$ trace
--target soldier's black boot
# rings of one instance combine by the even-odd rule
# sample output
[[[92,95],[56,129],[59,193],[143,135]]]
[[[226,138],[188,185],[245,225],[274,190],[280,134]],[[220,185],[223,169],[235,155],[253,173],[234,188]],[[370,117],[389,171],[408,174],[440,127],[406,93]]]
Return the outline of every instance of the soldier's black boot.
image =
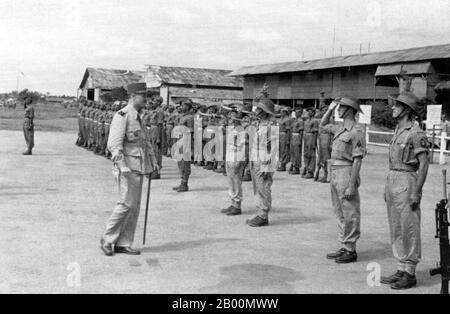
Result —
[[[335,259],[342,256],[345,252],[345,249],[343,248],[339,249],[338,251],[327,254],[326,257],[328,259]]]
[[[188,192],[189,190],[188,183],[186,182],[182,182],[182,183],[177,191],[178,192]]]
[[[395,282],[390,285],[391,289],[398,290],[403,290],[412,288],[416,286],[417,284],[416,276],[414,275],[408,274],[410,273],[405,272],[402,278],[399,280]]]
[[[306,179],[310,179],[314,178],[313,174],[310,172],[308,172],[305,176],[301,176]]]
[[[357,254],[355,251],[351,251],[345,250],[345,252],[341,256],[336,258],[335,261],[336,263],[341,264],[345,264],[352,263],[357,261]]]
[[[199,161],[197,164],[198,167],[204,167],[204,162],[203,161]]]
[[[247,182],[252,181],[250,173],[245,173],[243,177],[242,176],[242,181],[245,182]]]
[[[395,274],[392,275],[387,277],[385,276],[381,276],[380,283],[385,284],[391,285],[392,284],[402,279],[405,273],[406,272],[398,270]]]
[[[151,175],[152,180],[160,180],[161,178],[160,173],[156,171],[154,171]]]
[[[285,172],[286,170],[286,165],[284,164],[280,164],[280,165],[277,170],[277,171],[281,172]]]
[[[294,167],[291,173],[291,175],[299,175],[300,173],[300,169],[296,167]]]
[[[241,215],[242,213],[242,212],[241,208],[236,208],[238,207],[231,206],[230,212],[229,210],[226,214],[228,216],[234,216]]]
[[[23,152],[22,155],[32,155],[32,151],[31,150],[27,150]]]
[[[113,256],[114,254],[114,252],[113,245],[109,243],[106,243],[102,236],[100,243],[101,245],[101,249],[106,256]]]
[[[267,217],[255,216],[255,217],[251,219],[246,222],[250,227],[260,227],[267,226],[269,223],[269,221]]]

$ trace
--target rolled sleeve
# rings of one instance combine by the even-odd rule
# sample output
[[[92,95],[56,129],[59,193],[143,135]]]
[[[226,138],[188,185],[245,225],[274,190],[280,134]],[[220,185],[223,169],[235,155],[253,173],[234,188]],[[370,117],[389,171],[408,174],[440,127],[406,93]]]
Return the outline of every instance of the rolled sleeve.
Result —
[[[425,133],[423,132],[416,132],[418,133],[414,133],[411,137],[412,143],[414,150],[414,155],[417,156],[422,153],[427,153],[428,155],[429,149],[429,145],[427,137]]]
[[[363,158],[366,154],[366,146],[365,137],[363,132],[359,130],[352,132],[352,158]]]

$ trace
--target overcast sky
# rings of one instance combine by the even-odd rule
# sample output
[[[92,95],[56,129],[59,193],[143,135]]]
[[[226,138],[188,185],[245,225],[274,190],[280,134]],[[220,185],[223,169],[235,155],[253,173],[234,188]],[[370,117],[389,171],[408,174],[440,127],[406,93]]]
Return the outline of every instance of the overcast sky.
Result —
[[[371,51],[380,51],[430,45],[450,43],[450,0],[380,0],[376,1],[358,0],[191,0],[78,0],[0,0],[0,92],[15,90],[18,72],[24,72],[20,77],[20,89],[24,88],[57,94],[75,95],[85,69],[90,66],[95,67],[142,70],[146,64],[227,69],[235,69],[241,66],[288,61],[313,59],[332,56],[333,28],[336,28],[335,55],[340,55],[342,46],[344,55],[359,53],[361,42],[365,53],[371,43]]]

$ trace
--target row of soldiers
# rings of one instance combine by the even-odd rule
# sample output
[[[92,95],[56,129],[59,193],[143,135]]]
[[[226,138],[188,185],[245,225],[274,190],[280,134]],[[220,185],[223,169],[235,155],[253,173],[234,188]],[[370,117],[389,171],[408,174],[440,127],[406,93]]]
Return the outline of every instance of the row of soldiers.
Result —
[[[290,164],[289,175],[300,175],[304,178],[322,182],[328,182],[328,167],[327,163],[331,155],[331,137],[326,133],[319,130],[319,121],[328,107],[323,105],[318,111],[313,107],[296,109],[294,115],[290,107],[278,107],[271,122],[279,126],[280,135],[279,148],[280,163],[277,171],[287,171],[286,165]],[[76,144],[92,151],[96,154],[110,158],[111,154],[106,147],[108,139],[111,122],[115,113],[127,105],[126,101],[117,101],[113,103],[101,103],[89,101],[81,97],[78,115],[79,127],[78,139]],[[149,101],[143,111],[143,122],[149,131],[149,138],[154,149],[159,166],[162,167],[162,156],[171,157],[171,148],[174,142],[171,136],[172,130],[178,123],[181,116],[179,106],[163,105],[163,99],[158,96]],[[242,104],[220,105],[214,103],[200,105],[188,100],[191,108],[188,113],[193,117],[202,119],[202,127],[201,134],[208,134],[208,127],[217,127],[223,129],[224,139],[224,154],[226,150],[226,140],[225,131],[227,126],[235,123],[234,117],[236,110],[245,107],[247,111],[251,112],[251,105]],[[193,156],[193,164],[199,167],[226,175],[226,153],[223,160],[197,158]],[[242,177],[243,181],[251,181],[249,164],[243,170]],[[243,126],[247,127],[251,123],[249,115],[243,122]],[[152,179],[160,179],[160,175],[155,173]],[[203,138],[203,146],[207,144],[207,139]],[[319,178],[321,171],[323,176]],[[302,159],[304,163],[302,168]]]

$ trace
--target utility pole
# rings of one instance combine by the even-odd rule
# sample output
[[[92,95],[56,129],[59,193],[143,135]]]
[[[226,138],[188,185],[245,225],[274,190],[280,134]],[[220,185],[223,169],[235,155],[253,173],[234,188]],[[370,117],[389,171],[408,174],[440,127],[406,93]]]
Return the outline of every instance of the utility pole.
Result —
[[[335,51],[336,35],[336,27],[334,24],[333,33],[333,37],[332,52],[332,57],[334,57]]]

